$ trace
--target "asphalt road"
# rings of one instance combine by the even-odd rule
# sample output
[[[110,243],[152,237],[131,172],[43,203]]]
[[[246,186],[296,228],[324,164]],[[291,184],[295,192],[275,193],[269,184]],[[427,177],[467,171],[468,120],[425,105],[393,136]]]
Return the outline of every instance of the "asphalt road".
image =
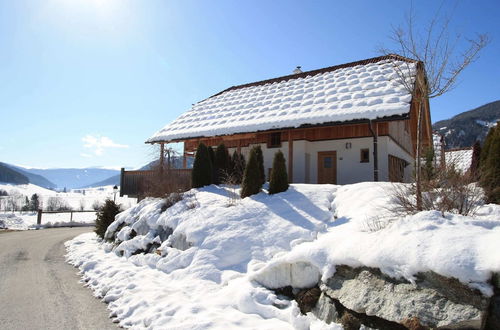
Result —
[[[65,251],[64,242],[82,233],[87,232],[94,228],[64,228],[17,232],[0,233],[0,329],[118,329],[108,317],[108,312],[105,304],[93,296],[91,291],[79,282],[80,278],[77,274],[78,270],[65,262]]]

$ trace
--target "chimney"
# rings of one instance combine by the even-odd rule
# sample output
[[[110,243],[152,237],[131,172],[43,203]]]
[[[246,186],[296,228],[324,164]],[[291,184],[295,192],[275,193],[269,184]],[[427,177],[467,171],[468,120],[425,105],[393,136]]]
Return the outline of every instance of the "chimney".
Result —
[[[298,66],[294,69],[293,74],[298,74],[304,72],[301,70],[301,66]]]

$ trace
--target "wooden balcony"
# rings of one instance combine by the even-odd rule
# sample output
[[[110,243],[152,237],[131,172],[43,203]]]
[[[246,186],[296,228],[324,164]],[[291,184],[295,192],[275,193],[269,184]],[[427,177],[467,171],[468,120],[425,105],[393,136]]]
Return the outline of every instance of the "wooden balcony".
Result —
[[[123,168],[121,169],[120,186],[120,196],[128,195],[130,197],[136,197],[140,199],[145,197],[162,195],[174,192],[190,190],[191,178],[191,169],[175,169],[153,170],[127,171]]]

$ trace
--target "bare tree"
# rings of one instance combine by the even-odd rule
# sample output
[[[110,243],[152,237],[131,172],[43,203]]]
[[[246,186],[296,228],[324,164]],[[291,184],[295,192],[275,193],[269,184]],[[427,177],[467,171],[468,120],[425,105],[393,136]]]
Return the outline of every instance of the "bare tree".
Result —
[[[459,34],[452,36],[449,29],[450,17],[441,14],[441,6],[429,23],[422,30],[418,29],[422,24],[416,22],[415,16],[412,7],[406,17],[404,26],[393,28],[390,38],[395,44],[395,49],[381,47],[380,52],[386,55],[395,53],[417,61],[417,65],[423,64],[423,74],[414,74],[414,63],[408,62],[403,63],[394,61],[398,82],[410,93],[417,104],[417,128],[415,173],[417,209],[422,210],[421,164],[422,152],[422,117],[424,102],[428,102],[428,99],[440,96],[451,90],[456,84],[458,77],[464,69],[478,58],[480,51],[490,42],[487,34],[477,34],[473,39],[465,38]],[[407,78],[415,75],[415,80]]]

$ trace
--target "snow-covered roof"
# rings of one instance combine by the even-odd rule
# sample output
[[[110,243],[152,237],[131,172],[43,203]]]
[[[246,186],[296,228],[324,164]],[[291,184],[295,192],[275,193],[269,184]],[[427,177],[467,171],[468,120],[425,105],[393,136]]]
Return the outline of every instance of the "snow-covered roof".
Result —
[[[146,141],[147,143],[164,142],[199,137],[206,137],[293,127],[326,123],[368,119],[374,119],[407,114],[410,110],[411,93],[402,85],[399,72],[408,73],[407,81],[413,84],[418,62],[395,55],[388,55],[379,57],[253,83],[232,87],[195,104],[191,109],[163,128]]]
[[[455,169],[460,171],[460,172],[464,173],[469,170],[472,162],[472,156],[473,152],[472,148],[467,148],[469,149],[465,149],[449,150],[445,151],[445,161],[447,165],[454,165]]]

